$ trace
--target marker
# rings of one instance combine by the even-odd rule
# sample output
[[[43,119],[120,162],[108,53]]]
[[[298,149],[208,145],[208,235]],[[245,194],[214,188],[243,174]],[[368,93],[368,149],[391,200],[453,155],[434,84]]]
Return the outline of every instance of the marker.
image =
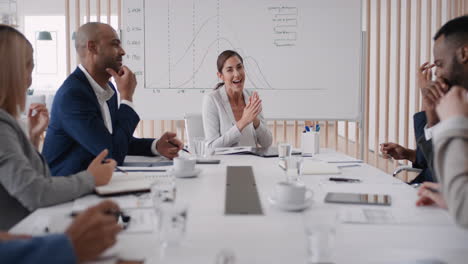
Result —
[[[310,132],[310,130],[309,126],[305,126],[305,128],[306,132]]]
[[[317,123],[315,131],[318,132],[319,132],[320,128],[320,125],[318,124]]]

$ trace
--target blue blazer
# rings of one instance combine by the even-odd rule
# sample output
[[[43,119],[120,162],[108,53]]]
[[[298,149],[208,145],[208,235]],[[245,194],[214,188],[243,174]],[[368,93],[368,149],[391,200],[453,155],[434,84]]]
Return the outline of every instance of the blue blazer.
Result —
[[[414,164],[413,162],[413,167],[422,169],[422,171],[411,183],[421,183],[427,181],[434,182],[435,180],[433,177],[431,169],[428,165],[427,161],[422,151],[419,146],[416,149],[416,160]],[[422,136],[425,137],[424,128],[427,123],[427,119],[425,113],[426,112],[419,112],[414,114],[413,118],[415,135],[416,141],[420,140]]]
[[[64,82],[57,92],[53,101],[50,123],[47,131],[42,154],[45,158],[54,176],[73,174],[86,169],[94,158],[104,149],[109,149],[109,158],[115,159],[120,166],[123,162],[126,155],[137,155],[154,156],[151,150],[151,145],[154,139],[137,139],[132,136],[136,127],[140,120],[136,112],[130,106],[123,104],[119,106],[116,93],[107,102],[112,120],[113,134],[109,133],[102,118],[101,109],[94,91],[83,72],[78,67]],[[114,86],[109,81],[109,86],[115,91]]]
[[[33,263],[42,264],[49,264],[76,263],[76,257],[72,246],[68,237],[63,234],[55,234],[41,237],[37,237],[30,239],[22,239],[0,242],[0,263],[6,263],[29,264]]]

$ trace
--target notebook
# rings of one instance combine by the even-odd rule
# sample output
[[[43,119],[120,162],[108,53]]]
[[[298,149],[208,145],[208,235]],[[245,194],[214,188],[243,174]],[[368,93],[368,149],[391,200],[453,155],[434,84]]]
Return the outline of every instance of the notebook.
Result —
[[[230,147],[216,148],[215,151],[215,155],[219,155],[240,154],[249,154],[258,156],[263,157],[278,157],[278,148],[276,147],[261,148],[257,148],[249,146],[243,146],[239,147]],[[297,155],[301,154],[301,152],[293,150],[292,153],[293,155]]]
[[[165,178],[170,177],[166,174],[151,172],[130,172],[127,174],[120,172],[114,172],[111,181],[107,185],[95,187],[95,191],[98,195],[103,196],[116,195],[132,193],[137,192],[149,192],[154,181],[160,178]]]

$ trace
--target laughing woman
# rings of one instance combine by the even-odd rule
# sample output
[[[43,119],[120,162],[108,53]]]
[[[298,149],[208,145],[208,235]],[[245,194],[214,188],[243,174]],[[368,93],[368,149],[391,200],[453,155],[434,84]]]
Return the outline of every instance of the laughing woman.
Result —
[[[272,144],[272,136],[262,115],[262,102],[256,92],[251,93],[244,89],[245,77],[244,67],[242,58],[237,52],[230,50],[226,50],[219,55],[217,61],[217,75],[223,81],[217,85],[214,91],[206,95],[203,102],[203,124],[206,138],[209,148],[241,146],[268,147]]]

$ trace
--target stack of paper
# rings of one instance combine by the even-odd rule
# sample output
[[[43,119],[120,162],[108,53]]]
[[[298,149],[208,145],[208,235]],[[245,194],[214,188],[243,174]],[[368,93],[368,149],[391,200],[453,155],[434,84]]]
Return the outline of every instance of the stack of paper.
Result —
[[[336,165],[321,161],[309,160],[304,160],[302,174],[305,175],[311,175],[336,174],[340,174],[341,172],[339,168]]]

